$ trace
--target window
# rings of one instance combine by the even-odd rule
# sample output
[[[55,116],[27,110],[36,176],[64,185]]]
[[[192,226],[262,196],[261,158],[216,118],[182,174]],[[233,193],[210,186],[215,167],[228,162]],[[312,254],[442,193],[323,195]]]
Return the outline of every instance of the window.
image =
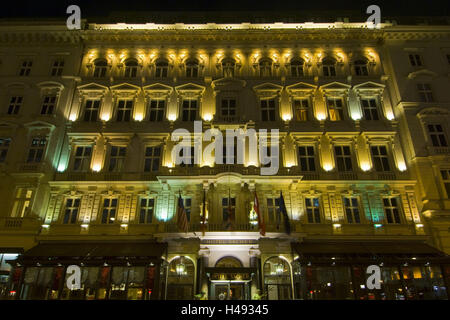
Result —
[[[372,159],[375,166],[375,170],[379,172],[383,172],[390,171],[390,167],[388,159],[387,148],[384,146],[372,146],[371,149]]]
[[[411,66],[415,66],[415,67],[424,65],[423,64],[422,61],[422,59],[421,55],[417,54],[409,54],[409,59]]]
[[[138,66],[138,62],[134,59],[128,59],[125,63],[125,71],[124,76],[127,78],[134,78],[137,76]]]
[[[56,96],[52,95],[53,96],[46,96],[44,97],[42,106],[41,110],[41,114],[44,115],[49,115],[53,114],[55,108],[56,102]]]
[[[116,212],[117,208],[118,200],[117,198],[104,198],[102,214],[101,223],[104,224],[113,224],[116,218]]]
[[[159,168],[161,160],[161,147],[159,146],[156,146],[152,147],[146,147],[145,154],[144,167],[144,171],[147,172],[155,172],[159,170]]]
[[[89,170],[90,166],[92,151],[92,147],[90,146],[77,146],[75,151],[74,158],[73,170],[76,171],[85,172]]]
[[[169,66],[168,62],[164,60],[160,60],[156,62],[155,77],[158,78],[167,78],[168,74],[168,70]]]
[[[182,121],[194,121],[197,119],[198,107],[198,101],[196,100],[183,100],[182,105]]]
[[[84,117],[84,121],[89,122],[93,122],[98,120],[98,117],[100,105],[100,100],[87,100],[85,106]]]
[[[335,146],[334,149],[335,149],[335,153],[337,166],[338,171],[342,172],[351,171],[352,171],[352,158],[351,153],[350,146]]]
[[[262,121],[275,121],[275,99],[263,99],[260,101],[261,105],[261,109]]]
[[[426,83],[418,83],[417,85],[417,89],[419,96],[421,102],[431,102],[433,101],[433,97],[430,84]]]
[[[194,78],[198,77],[199,69],[198,61],[194,59],[195,60],[188,60],[186,63],[186,77],[189,78]]]
[[[55,61],[54,59],[51,69],[51,76],[61,76],[63,71],[64,65],[64,60],[62,59],[56,59]]]
[[[259,66],[260,76],[263,77],[268,77],[272,76],[272,60],[270,59],[263,59],[259,62]]]
[[[438,124],[432,125],[434,124],[428,124],[427,127],[431,140],[433,146],[436,147],[446,147],[448,146],[444,132],[442,126]]]
[[[38,163],[42,160],[44,153],[47,141],[46,138],[42,137],[36,137],[32,139],[32,140],[28,155],[27,162],[33,162]]]
[[[446,54],[446,56],[448,64],[450,64],[450,54]]]
[[[235,121],[236,111],[236,99],[234,98],[223,98],[221,101],[221,119],[224,121],[231,122]]]
[[[19,76],[29,76],[30,74],[33,63],[31,60],[24,60],[23,62],[22,60],[19,70]]]
[[[192,202],[192,198],[188,197],[184,198],[183,197],[185,211],[186,213],[187,221],[190,222],[191,214]]]
[[[107,66],[108,65],[106,60],[102,59],[97,59],[94,63],[94,69],[93,76],[97,78],[102,78],[106,76]]]
[[[308,99],[294,99],[293,102],[295,118],[295,120],[300,121],[307,121],[308,119],[308,115],[309,103]]]
[[[335,66],[336,62],[334,59],[329,58],[325,58],[324,60],[323,58],[322,66],[323,76],[328,77],[332,77],[336,76],[336,70]]]
[[[359,209],[358,198],[354,197],[344,197],[344,208],[348,224],[349,223],[360,223],[360,216]]]
[[[315,160],[314,147],[312,146],[299,146],[298,149],[298,155],[299,161],[298,161],[300,168],[301,171],[315,171],[316,169],[315,164]]]
[[[28,208],[30,207],[33,193],[33,190],[28,188],[18,188],[16,192],[15,199],[13,205],[12,213],[12,217],[23,217],[27,215]]]
[[[447,193],[447,198],[450,198],[450,169],[443,169],[445,170],[440,170],[442,179],[446,193]]]
[[[338,121],[343,120],[343,100],[340,98],[327,98],[327,103],[329,114],[330,120],[333,121]]]
[[[195,163],[195,155],[194,151],[195,147],[191,146],[192,147],[185,147],[181,148],[180,153],[180,157],[181,161],[180,166],[183,167],[193,167]],[[189,149],[188,148],[190,149],[190,154],[188,154],[184,155],[185,149]]]
[[[222,198],[222,208],[223,222],[234,221],[235,217],[236,201],[235,197],[226,197]]]
[[[361,99],[362,111],[363,111],[364,119],[367,120],[379,120],[377,105],[376,100],[374,99]]]
[[[9,138],[0,138],[0,163],[1,163],[5,162],[9,148],[11,141],[11,139]]]
[[[315,197],[313,198],[305,198],[306,211],[308,223],[319,223],[321,222],[320,217],[320,205],[319,198]]]
[[[269,198],[267,198],[267,205],[268,219],[269,223],[275,223],[279,224],[281,220],[280,212],[279,207],[279,198],[273,197]]]
[[[304,61],[301,59],[295,59],[290,62],[290,75],[293,77],[301,77],[304,75],[303,72]]]
[[[132,112],[133,108],[133,100],[119,100],[118,103],[117,117],[117,121],[122,122],[129,122],[131,119]]]
[[[112,146],[111,145],[109,164],[109,171],[112,172],[119,172],[123,170],[125,162],[126,152],[126,147]]]
[[[13,114],[18,114],[18,113],[23,102],[23,97],[21,96],[14,96],[12,97],[11,97],[8,109],[8,114],[12,115]]]
[[[80,204],[80,199],[78,198],[67,198],[66,200],[64,216],[63,220],[63,224],[75,224],[77,221]]]
[[[165,110],[165,100],[151,100],[149,104],[149,121],[154,122],[158,122],[163,121]]]
[[[367,60],[356,60],[354,64],[354,71],[356,76],[368,76],[368,71]]]
[[[401,222],[400,219],[400,211],[398,202],[399,202],[397,198],[395,197],[385,197],[384,196],[383,201],[384,210],[387,222],[391,224],[391,223],[395,223],[398,224]]]
[[[155,207],[155,199],[153,198],[141,198],[140,203],[139,223],[143,224],[146,223],[152,223],[153,215]]]
[[[225,78],[231,78],[234,76],[235,68],[235,61],[232,59],[225,59],[222,61],[222,65],[223,75]]]
[[[238,161],[237,154],[237,138],[233,138],[233,145],[228,145],[226,139],[224,139],[223,144],[223,164],[237,164],[237,159]]]

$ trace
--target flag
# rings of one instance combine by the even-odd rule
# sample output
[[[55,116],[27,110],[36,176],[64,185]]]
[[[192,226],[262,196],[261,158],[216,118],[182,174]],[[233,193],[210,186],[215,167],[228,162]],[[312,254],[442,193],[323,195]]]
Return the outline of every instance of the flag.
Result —
[[[291,232],[291,228],[287,211],[282,193],[283,192],[280,192],[279,205],[279,209],[283,216],[285,227],[285,232],[289,235]]]
[[[254,209],[257,214],[258,225],[259,231],[260,229],[260,234],[264,236],[265,234],[265,225],[263,217],[260,213],[259,205],[259,201],[257,197],[256,190],[254,193]]]
[[[230,191],[229,189],[228,205],[227,214],[227,219],[225,229],[228,230],[232,230],[232,229],[234,222],[234,215],[232,207]]]
[[[202,212],[202,216],[201,227],[203,237],[205,235],[206,227],[206,219],[207,215],[206,202],[206,192],[204,189],[203,198]]]
[[[178,200],[177,215],[177,219],[178,229],[187,233],[188,231],[188,225],[187,216],[182,197],[180,192]]]

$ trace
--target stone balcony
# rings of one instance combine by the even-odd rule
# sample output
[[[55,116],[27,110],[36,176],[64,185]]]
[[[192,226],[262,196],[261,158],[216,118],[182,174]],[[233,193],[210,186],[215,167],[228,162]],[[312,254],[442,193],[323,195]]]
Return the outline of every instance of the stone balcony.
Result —
[[[39,218],[29,217],[18,218],[14,217],[0,217],[0,233],[38,233],[41,227],[42,222]]]

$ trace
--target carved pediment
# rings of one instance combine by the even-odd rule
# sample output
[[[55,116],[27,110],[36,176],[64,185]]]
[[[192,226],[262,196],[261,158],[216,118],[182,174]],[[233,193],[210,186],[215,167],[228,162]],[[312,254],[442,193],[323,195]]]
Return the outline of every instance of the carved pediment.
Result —
[[[370,81],[369,81],[354,86],[353,88],[356,92],[358,94],[371,94],[369,95],[376,94],[380,94],[384,91],[385,85],[378,83]]]
[[[103,96],[109,89],[108,87],[95,83],[89,83],[77,87],[78,91],[79,89],[80,95],[90,95],[88,96],[95,95],[99,95]]]
[[[434,107],[427,107],[418,111],[417,116],[417,117],[421,118],[428,117],[437,117],[444,118],[449,116],[450,114],[448,110],[444,108]]]
[[[160,83],[157,83],[149,85],[143,87],[144,92],[146,96],[155,99],[161,98],[165,98],[168,96],[173,92],[173,88],[164,84]]]
[[[205,87],[197,84],[192,83],[189,83],[175,87],[176,92],[184,98],[197,98],[203,94],[205,90]]]
[[[226,89],[227,90],[239,90],[245,87],[246,85],[246,81],[238,79],[230,78],[222,78],[220,79],[214,80],[211,85],[213,89],[217,91]]]
[[[280,93],[283,88],[282,86],[271,83],[264,83],[253,87],[253,89],[258,96],[258,97],[263,98],[272,98],[280,95]]]
[[[286,87],[288,94],[292,95],[296,95],[300,94],[301,95],[308,94],[312,94],[317,88],[317,86],[308,83],[302,82],[298,82],[300,83],[293,84],[289,86]]]
[[[121,84],[115,85],[110,87],[110,89],[112,92],[119,91],[137,92],[141,89],[140,87],[132,84],[127,83],[123,83]]]
[[[438,74],[430,70],[426,69],[422,69],[415,71],[408,74],[408,79],[419,79],[430,80],[438,76]]]
[[[328,84],[320,86],[320,90],[325,91],[323,92],[329,91],[341,90],[340,91],[348,90],[352,87],[351,86],[343,83],[337,82],[333,82]]]
[[[56,126],[48,122],[42,121],[31,121],[33,122],[25,123],[24,126],[25,127],[29,129],[44,129],[53,130],[55,127]]]
[[[64,85],[62,83],[51,81],[45,81],[37,84],[38,87],[43,91],[61,91],[64,89]]]

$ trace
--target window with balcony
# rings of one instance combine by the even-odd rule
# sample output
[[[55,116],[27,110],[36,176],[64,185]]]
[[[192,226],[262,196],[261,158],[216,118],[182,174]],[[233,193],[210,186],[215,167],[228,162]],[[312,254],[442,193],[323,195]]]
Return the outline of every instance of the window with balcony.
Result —
[[[308,99],[294,99],[293,102],[293,106],[295,118],[296,121],[308,121],[308,117],[309,103]]]
[[[276,116],[275,99],[262,99],[260,100],[261,112],[261,117],[262,121],[274,121],[276,120]]]
[[[89,122],[94,122],[98,120],[99,111],[100,107],[100,100],[86,100],[84,112],[84,121]]]
[[[417,91],[421,102],[433,102],[433,95],[430,84],[428,83],[418,83],[417,86]]]
[[[320,203],[319,198],[315,197],[309,197],[305,198],[305,206],[307,217],[308,224],[309,223],[319,223],[321,222],[320,211]]]
[[[440,124],[428,124],[427,127],[430,138],[433,146],[436,147],[446,147],[448,146],[446,137]]]
[[[304,64],[304,60],[302,59],[292,59],[290,63],[290,73],[291,77],[303,77],[304,75],[304,68],[303,70]]]
[[[8,152],[11,142],[11,138],[0,138],[0,163],[4,163],[6,160]]]
[[[336,60],[335,60],[331,58],[324,58],[322,62],[322,70],[323,76],[328,77],[332,77],[336,76]]]
[[[357,197],[344,197],[343,199],[346,218],[348,223],[360,223],[360,217],[359,202]]]
[[[131,119],[132,114],[133,110],[134,102],[133,100],[119,100],[117,106],[117,121],[120,122],[129,122]]]
[[[78,215],[80,206],[80,198],[67,198],[66,200],[64,214],[63,220],[63,224],[76,224],[78,219]]]
[[[23,97],[21,96],[12,96],[10,99],[10,100],[7,113],[10,115],[17,114],[18,114],[23,103]]]
[[[41,115],[52,115],[54,112],[56,104],[56,97],[55,95],[51,95],[49,96],[45,96],[42,103],[41,111]]]
[[[197,78],[199,75],[199,64],[197,60],[196,59],[192,59],[187,61],[186,62],[185,66],[186,70],[186,77],[189,78]]]
[[[116,219],[116,215],[118,204],[118,199],[113,197],[103,198],[103,206],[102,210],[101,223],[104,224],[112,224],[114,223]]]
[[[399,224],[401,223],[400,216],[400,212],[399,199],[396,197],[383,197],[383,205],[386,219],[388,224]]]
[[[25,60],[20,63],[19,72],[19,76],[29,76],[31,72],[32,64],[33,66],[33,61],[31,60]]]
[[[223,121],[230,122],[234,122],[236,119],[236,99],[234,98],[223,98],[221,101],[221,106],[220,113],[222,122]]]
[[[61,76],[63,72],[64,66],[65,63],[63,59],[55,59],[52,64],[50,73],[52,77],[53,76]]]
[[[327,98],[327,104],[329,115],[329,119],[332,121],[339,121],[344,119],[343,104],[343,99],[341,98]]]
[[[372,160],[376,171],[379,172],[387,172],[391,171],[389,161],[389,159],[386,146],[371,146],[371,150]]]
[[[182,103],[182,121],[195,121],[198,117],[198,101],[189,99],[190,100],[185,99]]]
[[[315,158],[315,151],[313,146],[299,146],[298,149],[298,163],[301,171],[312,172],[316,171]]]
[[[361,99],[361,103],[363,114],[365,120],[379,120],[378,109],[376,99],[372,99],[364,98],[365,99]]]
[[[98,78],[103,78],[106,76],[108,64],[106,60],[104,59],[98,59],[94,61],[94,66],[93,77]]]
[[[149,121],[152,122],[159,122],[163,121],[164,118],[166,101],[161,99],[157,99],[159,100],[150,100],[149,105]]]
[[[362,60],[362,59],[354,62],[354,72],[356,76],[368,76],[368,61],[366,60]]]
[[[234,197],[223,197],[222,200],[222,213],[223,223],[232,222],[235,220],[236,198]]]
[[[133,59],[129,59],[125,61],[125,68],[124,77],[129,78],[134,78],[137,76],[138,68],[138,64],[137,60]]]
[[[267,206],[268,220],[270,224],[279,224],[281,220],[281,214],[279,204],[279,198],[275,197],[268,197],[267,200]]]
[[[12,217],[18,217],[18,218],[26,216],[28,209],[31,205],[32,198],[33,194],[33,189],[27,188],[17,188],[15,195],[15,198],[13,202],[13,206],[11,214]]]
[[[158,78],[163,79],[168,77],[169,64],[167,60],[158,60],[155,65],[155,77]]]
[[[352,159],[351,150],[350,146],[335,146],[334,148],[336,160],[337,168],[339,172],[349,172],[353,171],[352,164]]]
[[[139,219],[139,223],[142,224],[146,224],[152,223],[153,219],[154,212],[155,206],[155,198],[148,197],[144,197],[140,199]]]
[[[442,169],[441,171],[440,169],[441,176],[445,191],[446,191],[446,197],[449,198],[450,198],[450,169]]]
[[[147,172],[156,172],[159,170],[161,162],[161,147],[159,146],[153,146],[151,147],[146,147],[145,152],[144,167],[144,171]]]
[[[47,139],[44,137],[36,137],[32,138],[31,144],[29,148],[27,160],[28,163],[39,163],[42,161],[44,154],[47,142]]]
[[[108,170],[110,172],[121,172],[124,168],[126,156],[126,147],[116,146],[111,146]]]
[[[423,65],[423,60],[421,55],[417,54],[409,54],[409,61],[411,66],[418,67]]]
[[[271,59],[261,59],[259,63],[259,72],[261,77],[268,77],[272,76],[272,67],[273,63]]]
[[[77,146],[74,154],[73,169],[74,171],[81,172],[85,172],[89,171],[91,160],[92,151],[92,147],[90,146]]]
[[[235,70],[235,66],[236,64],[234,59],[224,59],[222,62],[223,77],[227,78],[231,78],[234,77]]]

